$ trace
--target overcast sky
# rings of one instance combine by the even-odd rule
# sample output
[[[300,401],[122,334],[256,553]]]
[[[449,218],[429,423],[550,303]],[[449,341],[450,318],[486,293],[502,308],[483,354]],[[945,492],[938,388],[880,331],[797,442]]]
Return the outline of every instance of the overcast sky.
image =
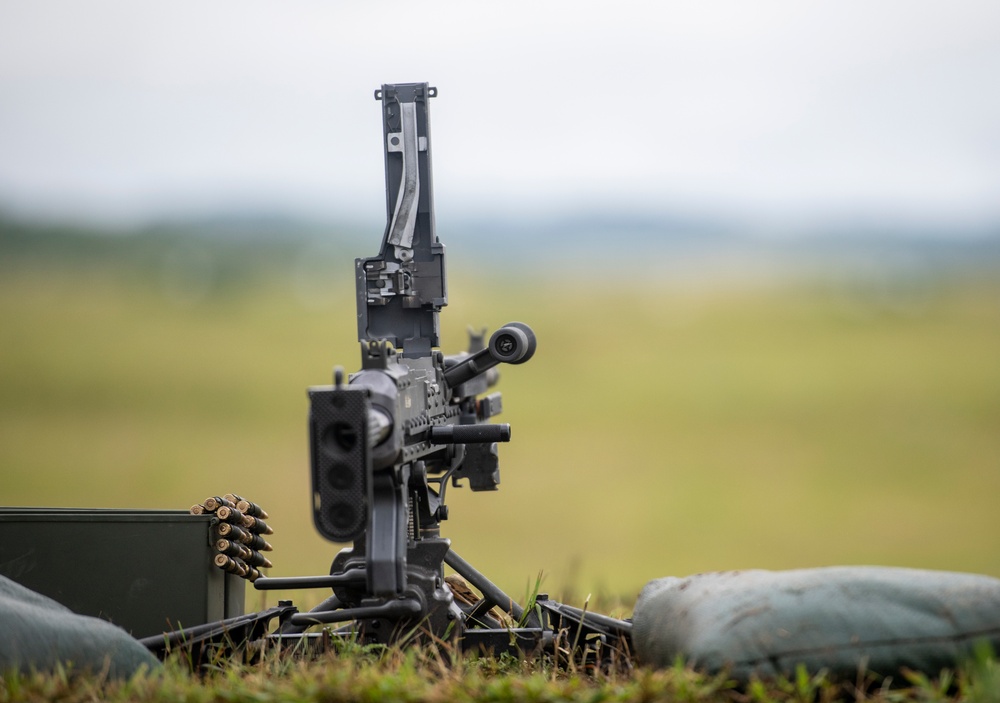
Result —
[[[0,0],[0,207],[139,219],[172,211],[277,210],[306,216],[382,219],[384,210],[380,113],[372,92],[382,83],[428,81],[440,91],[431,104],[436,206],[453,214],[513,215],[563,208],[730,212],[813,218],[882,215],[921,221],[975,223],[1000,217],[1000,3],[905,0],[638,2],[337,2]]]

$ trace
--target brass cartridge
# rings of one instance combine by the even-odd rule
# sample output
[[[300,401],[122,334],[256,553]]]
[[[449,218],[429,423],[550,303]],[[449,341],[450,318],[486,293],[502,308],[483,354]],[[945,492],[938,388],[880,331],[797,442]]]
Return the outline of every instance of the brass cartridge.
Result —
[[[237,504],[237,508],[242,512],[247,515],[266,520],[269,516],[265,510],[255,503],[245,500],[240,500]]]
[[[216,516],[221,520],[238,525],[245,524],[246,517],[238,510],[235,507],[223,506],[216,511]]]
[[[243,517],[242,525],[253,533],[258,534],[270,535],[273,534],[273,529],[271,528],[261,519],[247,515]]]
[[[220,553],[215,556],[214,561],[215,565],[229,573],[233,573],[243,577],[247,576],[249,568],[241,559],[228,556]]]
[[[229,501],[225,498],[218,496],[214,496],[206,499],[203,503],[203,505],[208,512],[215,512],[222,507],[226,507],[235,508],[235,503]]]

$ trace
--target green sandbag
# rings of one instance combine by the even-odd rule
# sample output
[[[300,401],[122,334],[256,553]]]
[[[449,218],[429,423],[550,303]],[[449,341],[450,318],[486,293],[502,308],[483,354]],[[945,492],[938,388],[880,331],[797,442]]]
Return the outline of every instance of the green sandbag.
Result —
[[[954,667],[972,654],[978,642],[985,641],[1000,653],[1000,580],[982,575],[881,567],[833,567],[779,572],[753,570],[702,574],[685,578],[664,578],[648,583],[640,595],[633,615],[633,643],[638,658],[644,664],[669,668],[678,658],[700,670],[715,673],[727,670],[736,680],[746,681],[753,675],[763,678],[793,674],[800,663],[813,673],[825,670],[833,677],[855,677],[860,669],[891,677],[904,667],[930,674]]]
[[[58,665],[70,665],[73,671],[106,672],[111,678],[128,678],[143,667],[150,670],[159,668],[159,662],[149,651],[122,629],[99,618],[77,615],[64,606],[0,575],[0,674],[9,670],[32,671],[54,671]]]

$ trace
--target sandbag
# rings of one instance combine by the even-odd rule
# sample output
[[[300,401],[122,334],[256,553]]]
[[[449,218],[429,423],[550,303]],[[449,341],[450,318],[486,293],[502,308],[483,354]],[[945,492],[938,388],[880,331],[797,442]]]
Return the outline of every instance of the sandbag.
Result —
[[[861,667],[882,676],[893,676],[903,667],[935,675],[943,668],[953,668],[972,654],[977,642],[986,641],[1000,654],[1000,580],[982,575],[881,567],[832,567],[778,572],[754,570],[702,574],[685,578],[665,578],[649,582],[640,594],[633,615],[633,643],[638,658],[644,664],[668,668],[679,658],[698,669],[713,673],[727,670],[737,680],[746,681],[753,675],[764,678],[793,674],[800,663],[812,674],[824,669],[833,677],[855,677]]]
[[[11,670],[30,671],[51,671],[61,664],[71,666],[73,671],[106,672],[112,678],[128,678],[141,668],[156,669],[161,665],[150,652],[121,628],[99,618],[77,615],[64,606],[5,577],[0,576],[0,673]]]

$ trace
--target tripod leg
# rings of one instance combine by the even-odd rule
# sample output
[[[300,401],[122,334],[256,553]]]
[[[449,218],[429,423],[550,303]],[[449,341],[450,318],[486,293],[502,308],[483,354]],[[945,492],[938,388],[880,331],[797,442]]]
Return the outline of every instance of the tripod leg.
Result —
[[[326,599],[310,611],[312,613],[326,612],[341,608],[344,604],[334,595]],[[282,624],[276,632],[280,635],[289,635],[300,634],[306,631],[312,625],[295,625],[289,620]]]
[[[515,620],[519,621],[523,615],[524,609],[485,576],[457,554],[454,550],[449,549],[444,558],[445,563],[452,568],[470,583],[481,591],[484,597],[511,615]]]

